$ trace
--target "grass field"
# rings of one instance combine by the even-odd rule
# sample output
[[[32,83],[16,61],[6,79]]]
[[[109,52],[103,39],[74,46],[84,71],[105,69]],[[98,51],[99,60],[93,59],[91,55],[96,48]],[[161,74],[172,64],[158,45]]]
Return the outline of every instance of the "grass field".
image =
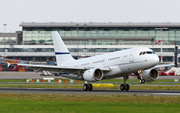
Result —
[[[1,111],[3,113],[35,113],[33,112],[38,113],[113,113],[117,112],[118,113],[122,112],[131,113],[175,113],[179,113],[180,111],[179,104],[160,104],[154,103],[156,104],[132,103],[110,103],[86,102],[61,102],[53,101],[47,102],[41,101],[19,100],[13,101],[15,100],[0,100],[1,108],[2,106]],[[14,104],[9,104],[12,103]]]
[[[180,97],[167,97],[145,96],[139,96],[117,95],[112,95],[114,96],[108,95],[67,95],[45,94],[0,94],[0,109],[1,113],[35,113],[33,112],[40,113],[112,113],[116,112],[137,113],[145,113],[143,112],[150,113],[179,113],[180,111]]]
[[[80,85],[76,80],[73,84],[69,84],[70,79],[66,79],[68,80],[68,83],[56,83],[56,80],[54,80],[50,83],[47,82],[47,81],[43,83],[42,82],[36,83],[37,82],[31,83],[32,82],[27,83],[26,80],[27,79],[0,79],[0,87],[13,87],[30,88],[82,88],[84,81],[81,81]],[[180,90],[180,83],[175,83],[173,79],[157,80],[153,82],[149,83],[141,84],[138,83],[139,80],[135,79],[130,79],[126,82],[129,84],[130,84],[130,89],[141,89],[158,90]],[[119,85],[123,83],[123,80],[121,79],[112,79],[108,80],[102,80],[94,83],[112,83],[115,85],[112,87],[97,87],[93,89],[119,89]],[[171,85],[169,86],[161,86],[163,85]],[[61,80],[64,81],[64,80],[65,79]],[[148,86],[149,85],[151,86]]]
[[[174,82],[174,79],[165,79],[161,80],[157,79],[157,80],[150,82],[145,83],[148,84],[169,84],[176,85],[180,85],[180,83],[176,82]],[[0,79],[0,84],[4,83],[8,83],[8,84],[20,82],[29,84],[30,83],[32,82],[27,83],[29,82],[26,82],[26,79]],[[124,82],[124,80],[122,79],[109,79],[107,80],[102,80],[95,82],[98,83],[107,83],[120,84]],[[127,82],[129,84],[139,84],[139,80],[137,79],[128,79]],[[70,79],[61,79],[63,84],[65,80],[69,81],[67,82],[70,83]],[[50,82],[55,83],[56,83],[56,80],[58,79],[53,80]],[[78,84],[77,80],[74,80],[74,84]],[[81,83],[83,83],[86,81],[81,80]],[[48,81],[49,80],[45,80],[46,84]],[[36,84],[36,79],[34,81]],[[40,83],[42,83],[41,80],[40,81],[39,79]]]

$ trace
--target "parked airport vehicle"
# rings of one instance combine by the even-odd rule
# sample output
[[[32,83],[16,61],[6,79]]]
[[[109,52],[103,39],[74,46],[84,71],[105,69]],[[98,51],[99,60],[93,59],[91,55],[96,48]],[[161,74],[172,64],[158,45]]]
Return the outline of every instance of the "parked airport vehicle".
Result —
[[[159,58],[154,52],[154,51],[148,48],[139,47],[115,52],[90,57],[77,60],[73,59],[57,31],[53,32],[52,31],[52,36],[54,45],[55,53],[57,64],[57,66],[44,65],[22,64],[17,64],[20,66],[26,66],[30,67],[36,71],[37,72],[44,70],[57,73],[58,74],[65,77],[75,79],[88,81],[86,82],[88,83],[83,85],[83,90],[87,91],[87,90],[91,91],[93,88],[91,82],[95,82],[104,79],[110,79],[119,77],[123,77],[124,79],[124,84],[120,84],[120,90],[122,91],[126,90],[127,91],[130,89],[129,84],[126,84],[126,81],[129,77],[129,73],[135,73],[135,74],[139,80],[140,78],[140,83],[143,83],[152,81],[157,79],[159,75],[157,69],[157,68],[167,66],[171,66],[175,64],[163,65],[157,65],[159,62]],[[62,75],[60,74],[63,73]]]
[[[30,62],[26,61],[19,59],[20,60],[16,59],[9,59],[1,57],[0,58],[0,71],[27,71],[27,67],[23,66],[11,65],[9,64],[13,64],[20,63],[21,64],[28,63]]]

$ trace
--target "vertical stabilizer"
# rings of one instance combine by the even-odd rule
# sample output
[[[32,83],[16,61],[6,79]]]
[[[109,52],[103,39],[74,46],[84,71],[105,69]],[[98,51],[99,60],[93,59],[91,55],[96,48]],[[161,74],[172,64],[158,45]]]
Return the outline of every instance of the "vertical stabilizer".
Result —
[[[64,63],[69,62],[74,60],[72,56],[70,54],[68,50],[60,36],[58,32],[57,31],[53,31],[55,32],[52,32],[52,36],[54,47],[55,53],[57,64],[57,66],[59,66]]]

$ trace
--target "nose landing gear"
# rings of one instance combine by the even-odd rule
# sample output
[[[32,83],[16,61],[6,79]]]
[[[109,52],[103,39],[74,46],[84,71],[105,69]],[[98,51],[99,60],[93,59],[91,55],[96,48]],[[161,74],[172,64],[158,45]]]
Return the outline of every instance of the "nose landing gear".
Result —
[[[143,74],[144,70],[139,70],[138,72],[134,73],[137,77],[137,79],[141,80],[140,81],[139,80],[140,84],[144,84],[145,82],[145,81],[142,76],[143,76]]]
[[[140,84],[144,84],[145,82],[145,80],[144,79],[140,79]]]

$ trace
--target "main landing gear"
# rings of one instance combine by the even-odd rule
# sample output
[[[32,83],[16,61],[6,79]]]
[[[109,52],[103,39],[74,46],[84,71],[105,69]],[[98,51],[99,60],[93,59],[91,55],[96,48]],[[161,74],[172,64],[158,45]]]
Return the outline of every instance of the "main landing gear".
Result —
[[[85,91],[89,90],[87,91],[92,91],[93,87],[92,84],[87,83],[89,84],[84,84],[83,86],[83,90]]]
[[[128,74],[127,74],[123,76],[124,82],[125,83],[120,85],[120,90],[123,91],[129,91],[130,87],[129,84],[126,84],[127,79],[129,79],[129,78]],[[92,84],[86,83],[88,84],[84,84],[83,86],[83,90],[86,91],[92,91],[93,89],[93,88]]]
[[[123,91],[125,90],[128,91],[130,87],[129,84],[121,84],[120,86],[120,90]]]
[[[129,84],[126,84],[127,79],[129,79],[129,76],[127,75],[125,75],[123,76],[124,82],[125,83],[120,85],[120,90],[122,91],[126,90],[124,91],[129,91],[130,87]]]

